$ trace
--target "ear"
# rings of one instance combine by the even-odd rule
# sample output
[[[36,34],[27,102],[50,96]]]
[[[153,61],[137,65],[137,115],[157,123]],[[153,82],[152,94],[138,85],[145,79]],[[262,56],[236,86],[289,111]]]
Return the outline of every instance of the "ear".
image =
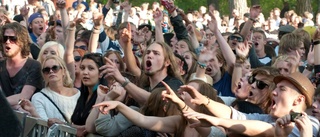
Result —
[[[294,100],[293,105],[294,106],[296,106],[300,104],[304,104],[306,100],[305,101],[305,96],[304,95],[300,95]]]
[[[164,62],[165,67],[168,67],[171,63],[169,59],[168,59],[165,61]]]

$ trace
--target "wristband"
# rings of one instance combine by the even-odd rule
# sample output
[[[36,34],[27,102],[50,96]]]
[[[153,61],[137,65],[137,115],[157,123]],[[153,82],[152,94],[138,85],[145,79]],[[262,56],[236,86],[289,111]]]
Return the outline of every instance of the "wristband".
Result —
[[[124,87],[130,83],[129,78],[128,80],[125,76],[125,82],[120,85],[123,87]]]
[[[208,66],[204,63],[200,63],[202,62],[197,61],[197,63],[201,69],[204,69]]]

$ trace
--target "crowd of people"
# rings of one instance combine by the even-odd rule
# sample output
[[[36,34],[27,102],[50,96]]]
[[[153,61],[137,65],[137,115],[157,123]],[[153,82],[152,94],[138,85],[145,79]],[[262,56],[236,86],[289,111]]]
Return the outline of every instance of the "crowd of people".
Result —
[[[243,16],[236,9],[232,11],[232,17],[223,16],[215,9],[213,4],[202,6],[198,10],[190,12],[177,8],[173,1],[167,0],[139,5],[131,5],[129,1],[109,0],[104,4],[93,1],[76,0],[71,7],[66,7],[66,0],[57,0],[55,6],[51,0],[29,0],[23,5],[8,3],[0,8],[0,38],[1,42],[0,81],[1,90],[12,110],[22,111],[33,117],[47,120],[49,126],[56,124],[64,124],[77,128],[77,136],[82,137],[88,134],[100,136],[141,136],[145,137],[164,136],[189,137],[206,136],[210,137],[239,136],[270,136],[281,137],[286,136],[319,137],[320,99],[320,34],[318,13],[314,24],[312,13],[305,12],[303,16],[299,16],[285,4],[284,9],[274,8],[267,19],[261,12],[262,7],[254,4]],[[14,116],[10,109],[0,109],[11,112],[5,117]]]

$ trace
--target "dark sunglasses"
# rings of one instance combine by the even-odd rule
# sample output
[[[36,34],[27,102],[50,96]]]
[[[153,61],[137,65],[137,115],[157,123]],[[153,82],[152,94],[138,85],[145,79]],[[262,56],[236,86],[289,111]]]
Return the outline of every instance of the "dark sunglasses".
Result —
[[[81,56],[74,56],[74,60],[77,62],[79,62],[81,60]]]
[[[242,37],[237,36],[233,35],[231,35],[229,39],[232,40],[236,39],[238,42],[243,42],[244,41]]]
[[[61,66],[54,65],[54,67],[53,65],[50,69],[50,67],[46,67],[42,69],[42,72],[45,74],[49,74],[51,70],[55,73],[57,73],[61,68]]]
[[[3,36],[3,40],[5,40],[2,42],[6,42],[9,38],[10,42],[16,42],[17,41],[17,37],[15,36]]]
[[[256,87],[261,90],[267,87],[268,85],[269,87],[269,85],[262,81],[255,79],[255,77],[254,76],[250,76],[248,80],[249,85],[250,84],[254,84],[252,83],[256,82]]]
[[[87,46],[86,45],[82,45],[80,46],[74,46],[75,49],[80,49],[87,50]]]

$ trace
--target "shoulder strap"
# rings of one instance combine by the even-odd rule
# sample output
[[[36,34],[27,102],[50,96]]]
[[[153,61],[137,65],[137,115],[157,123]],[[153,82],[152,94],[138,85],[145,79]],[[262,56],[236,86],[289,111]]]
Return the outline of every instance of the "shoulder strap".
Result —
[[[45,93],[41,92],[39,93],[41,93],[55,106],[59,112],[63,117],[66,122],[68,122],[67,118],[65,116],[56,104],[52,101],[50,97],[48,97]]]

